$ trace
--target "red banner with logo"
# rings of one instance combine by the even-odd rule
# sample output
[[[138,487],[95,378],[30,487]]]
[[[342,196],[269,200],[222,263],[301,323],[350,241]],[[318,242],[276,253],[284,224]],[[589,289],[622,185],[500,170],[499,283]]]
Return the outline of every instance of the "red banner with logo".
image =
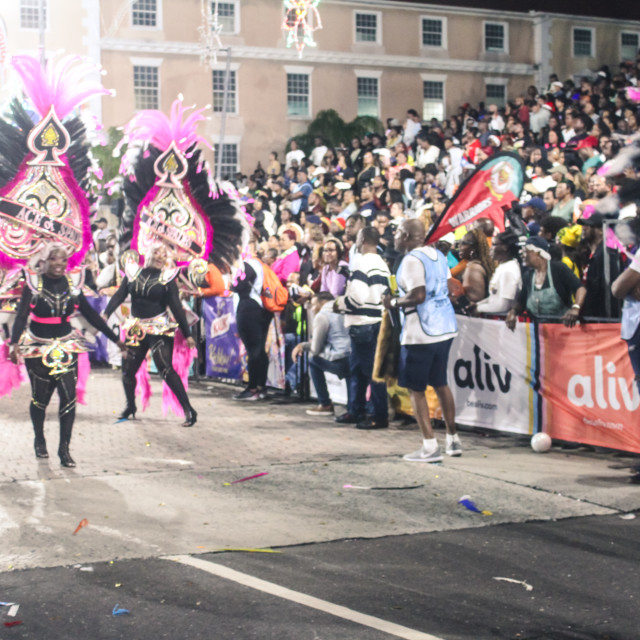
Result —
[[[626,342],[620,339],[620,324],[586,324],[571,329],[555,324],[539,325],[541,372],[540,379],[544,416],[544,430],[555,439],[636,452],[640,452],[640,397],[628,355]]]
[[[505,207],[510,210],[512,201],[519,199],[525,180],[525,170],[521,160],[515,153],[502,152],[483,162],[460,187],[438,221],[427,236],[426,243],[433,243],[446,234],[479,218],[490,218],[499,231],[505,231]]]

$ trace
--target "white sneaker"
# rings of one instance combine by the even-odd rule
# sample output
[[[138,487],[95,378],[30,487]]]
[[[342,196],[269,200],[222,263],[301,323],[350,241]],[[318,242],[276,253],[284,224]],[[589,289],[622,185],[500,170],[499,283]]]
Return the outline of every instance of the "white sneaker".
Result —
[[[422,447],[416,451],[412,453],[404,455],[403,459],[407,461],[424,462],[431,463],[435,462],[439,462],[443,460],[440,447],[438,446],[434,451],[429,453],[425,452],[424,447]]]
[[[447,455],[457,457],[462,455],[462,450],[461,443],[456,441],[452,441],[446,445],[446,449],[445,451]]]

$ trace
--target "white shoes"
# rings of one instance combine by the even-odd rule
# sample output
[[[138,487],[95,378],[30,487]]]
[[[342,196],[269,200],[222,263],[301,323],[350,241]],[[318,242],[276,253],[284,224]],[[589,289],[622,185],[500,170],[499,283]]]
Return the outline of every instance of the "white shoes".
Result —
[[[448,443],[447,443],[445,451],[447,455],[457,457],[462,455],[462,449],[461,444],[458,440],[454,440]]]
[[[443,460],[440,447],[439,446],[432,452],[426,452],[423,447],[412,453],[404,455],[403,459],[407,461],[418,462],[424,462],[428,463],[439,462]]]
[[[412,453],[404,455],[403,459],[407,461],[418,462],[425,462],[429,463],[442,461],[444,459],[439,445],[434,451],[426,451],[423,444],[423,447]],[[457,457],[462,456],[462,448],[459,437],[457,434],[452,437],[448,435],[446,445],[445,452],[448,456]]]

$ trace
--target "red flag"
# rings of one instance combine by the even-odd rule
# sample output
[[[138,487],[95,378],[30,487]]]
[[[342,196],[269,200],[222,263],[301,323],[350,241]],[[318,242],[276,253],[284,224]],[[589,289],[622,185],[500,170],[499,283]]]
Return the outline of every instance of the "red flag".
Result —
[[[519,200],[525,181],[525,168],[519,156],[509,152],[502,152],[484,161],[460,187],[438,221],[432,228],[425,241],[432,244],[446,234],[481,217],[491,219],[498,230],[505,231],[505,208],[509,209],[513,200]]]

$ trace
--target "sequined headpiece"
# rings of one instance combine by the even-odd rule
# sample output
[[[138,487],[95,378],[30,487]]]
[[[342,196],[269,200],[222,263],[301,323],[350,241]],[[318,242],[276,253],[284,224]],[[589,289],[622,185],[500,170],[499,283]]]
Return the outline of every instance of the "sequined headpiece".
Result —
[[[237,249],[247,225],[244,216],[228,193],[212,180],[198,145],[210,146],[206,140],[197,133],[197,125],[205,119],[204,110],[183,106],[181,98],[173,102],[169,117],[158,110],[145,110],[137,114],[126,128],[122,144],[128,144],[128,150],[123,157],[121,172],[125,174],[124,191],[127,203],[122,222],[121,240],[143,256],[151,245],[160,241],[166,245],[172,258],[177,265],[185,265],[197,260],[211,260],[220,267],[232,264],[241,251]]]
[[[98,70],[95,64],[77,56],[68,56],[56,63],[51,59],[44,69],[36,58],[28,56],[14,56],[10,63],[21,78],[27,101],[12,100],[8,115],[0,119],[0,266],[24,265],[50,242],[61,242],[70,253],[69,268],[80,265],[91,244],[89,217],[91,205],[88,180],[91,163],[84,125],[72,111],[91,96],[110,93],[100,83],[85,79]]]

